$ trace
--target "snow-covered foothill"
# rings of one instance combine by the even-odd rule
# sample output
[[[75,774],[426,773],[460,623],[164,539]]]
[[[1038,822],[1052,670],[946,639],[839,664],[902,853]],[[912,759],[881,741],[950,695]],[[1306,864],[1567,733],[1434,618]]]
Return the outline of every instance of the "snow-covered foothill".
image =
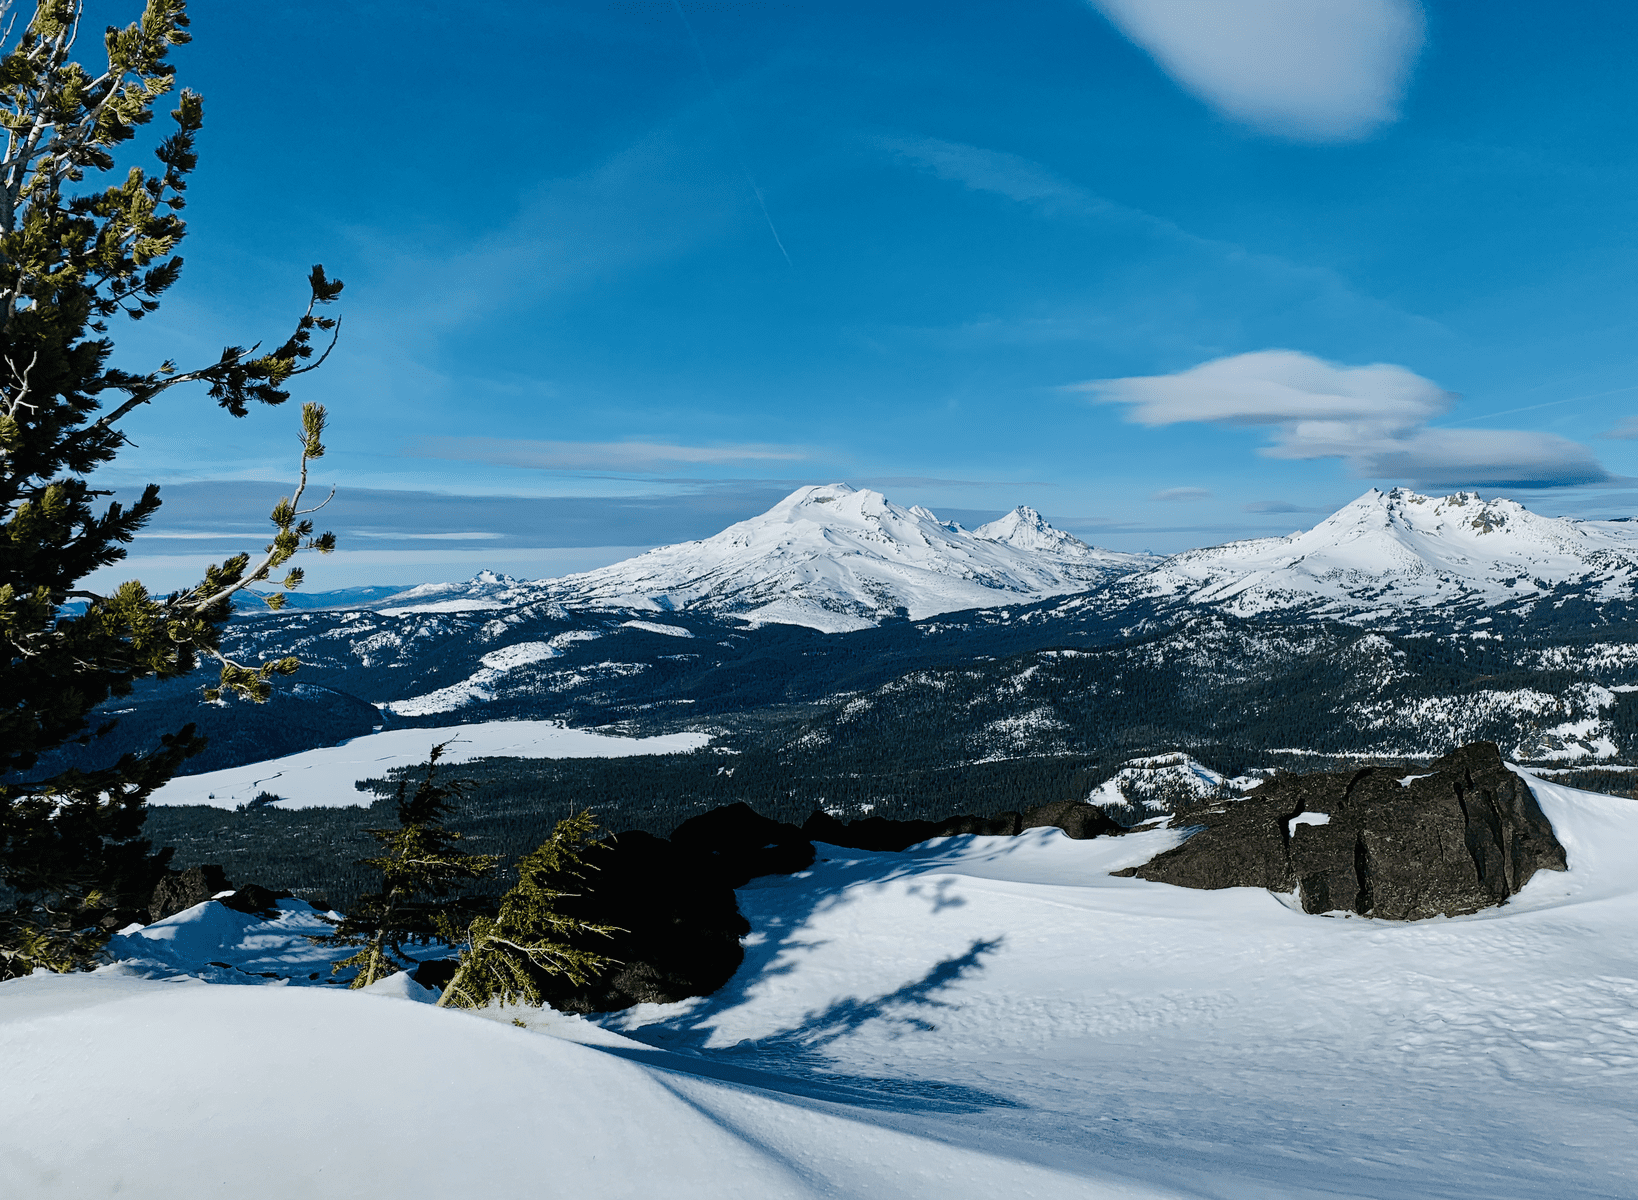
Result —
[[[1181,553],[1120,583],[1119,595],[1219,605],[1242,616],[1310,604],[1322,612],[1371,612],[1472,602],[1487,605],[1536,595],[1559,584],[1577,584],[1595,599],[1632,598],[1638,590],[1638,523],[1543,517],[1508,499],[1483,500],[1477,493],[1462,492],[1436,499],[1398,487],[1386,492],[1373,488],[1312,528],[1283,537],[1248,540]]]
[[[870,1196],[972,1200],[1000,1195],[1137,1200],[1607,1199],[1632,1194],[1638,1151],[1638,804],[1527,778],[1569,855],[1569,871],[1539,873],[1508,905],[1460,918],[1403,923],[1307,916],[1261,890],[1194,891],[1112,875],[1186,836],[1169,829],[1075,842],[1050,829],[1011,838],[943,838],[895,855],[823,847],[809,872],[754,881],[738,894],[753,929],[741,972],[716,996],[586,1020],[534,1009],[465,1014],[432,1008],[401,979],[370,994],[317,986],[207,986],[137,959],[82,976],[33,976],[0,985],[0,1194],[19,1197],[300,1195],[321,1198],[409,1194],[848,1198]],[[227,937],[212,952],[243,961]]]
[[[1231,779],[1205,766],[1183,751],[1132,758],[1090,792],[1086,799],[1090,803],[1131,819],[1131,823],[1168,815],[1180,808],[1245,793],[1263,782],[1260,777],[1240,777]]]
[[[265,792],[280,797],[273,806],[287,808],[367,806],[377,798],[354,787],[356,781],[383,776],[390,769],[422,763],[433,744],[448,743],[443,761],[452,764],[482,757],[585,758],[684,753],[703,748],[712,741],[709,733],[687,732],[636,738],[567,727],[557,720],[489,721],[464,725],[388,730],[358,737],[341,744],[238,767],[174,778],[149,797],[150,805],[206,805],[230,809],[246,804]]]

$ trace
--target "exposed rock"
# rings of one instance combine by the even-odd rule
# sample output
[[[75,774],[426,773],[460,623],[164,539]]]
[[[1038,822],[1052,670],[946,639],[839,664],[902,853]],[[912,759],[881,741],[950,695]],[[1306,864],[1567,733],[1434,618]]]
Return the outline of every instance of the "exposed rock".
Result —
[[[764,817],[742,802],[717,808],[686,821],[671,832],[671,845],[699,860],[696,869],[704,868],[733,889],[761,875],[787,874],[807,868],[814,860],[814,850],[799,828]]]
[[[583,987],[575,987],[560,975],[544,982],[552,1005],[566,1012],[611,1011],[642,1002],[667,1003],[716,991],[733,976],[744,956],[739,940],[751,927],[738,910],[735,893],[724,877],[750,868],[743,866],[701,871],[698,848],[681,846],[637,830],[605,840],[606,851],[588,854],[589,871],[581,894],[561,901],[565,913],[621,928],[613,937],[588,936],[576,939],[576,944],[619,961],[604,976]],[[803,840],[806,857],[796,871],[812,862],[812,848]],[[796,862],[801,857],[780,849],[784,862]],[[744,829],[737,814],[729,827]],[[751,856],[740,861],[768,862]]]
[[[151,896],[147,912],[148,922],[158,921],[211,899],[218,893],[231,888],[223,867],[215,863],[188,868],[183,871],[169,871],[160,879]]]
[[[453,978],[458,966],[458,960],[453,958],[420,961],[411,973],[411,978],[422,987],[437,989],[441,991]]]
[[[256,884],[247,884],[239,887],[230,895],[221,898],[220,903],[233,910],[271,920],[279,914],[275,900],[292,897],[292,893],[287,890],[274,891]]]
[[[1100,836],[1125,833],[1125,828],[1105,813],[1102,808],[1078,800],[1066,800],[1030,809],[1022,815],[1021,828],[1056,827],[1063,830],[1070,839],[1085,840]]]
[[[1566,853],[1524,781],[1505,767],[1494,743],[1471,744],[1433,763],[1419,778],[1402,775],[1400,769],[1369,768],[1349,773],[1318,773],[1278,777],[1235,802],[1189,814],[1187,820],[1201,829],[1180,846],[1122,874],[1194,888],[1260,887],[1282,892],[1297,890],[1307,913],[1343,911],[1400,921],[1466,913],[1499,904],[1518,892],[1538,869],[1565,870]]]

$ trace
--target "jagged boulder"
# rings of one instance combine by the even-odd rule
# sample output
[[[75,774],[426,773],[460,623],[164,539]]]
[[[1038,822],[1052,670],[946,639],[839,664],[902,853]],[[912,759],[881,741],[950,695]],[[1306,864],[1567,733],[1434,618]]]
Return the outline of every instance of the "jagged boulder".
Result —
[[[1260,887],[1282,892],[1297,891],[1307,913],[1343,911],[1400,921],[1467,913],[1505,902],[1540,869],[1565,870],[1566,853],[1523,779],[1507,769],[1494,742],[1469,745],[1431,764],[1423,773],[1401,774],[1402,768],[1281,776],[1239,800],[1192,813],[1186,819],[1201,829],[1181,845],[1121,874],[1194,888]]]
[[[168,871],[157,883],[150,899],[147,912],[149,923],[158,921],[211,899],[217,894],[232,887],[222,866],[217,864],[206,864],[179,871]]]

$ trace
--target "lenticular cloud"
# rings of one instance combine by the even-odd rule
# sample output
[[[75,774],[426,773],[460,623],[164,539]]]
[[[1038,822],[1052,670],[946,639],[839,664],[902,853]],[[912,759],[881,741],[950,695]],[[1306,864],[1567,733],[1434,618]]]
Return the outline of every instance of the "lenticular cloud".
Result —
[[[1101,402],[1129,404],[1128,419],[1152,427],[1188,422],[1273,428],[1275,440],[1262,452],[1271,457],[1294,459],[1342,458],[1356,477],[1399,480],[1418,486],[1560,486],[1600,482],[1610,478],[1586,446],[1558,436],[1535,431],[1429,428],[1429,422],[1448,411],[1456,396],[1400,365],[1344,366],[1290,350],[1269,350],[1217,359],[1171,375],[1098,380],[1080,386]]]
[[[1177,83],[1229,117],[1270,133],[1306,141],[1341,141],[1362,138],[1398,118],[1398,105],[1425,32],[1424,15],[1413,0],[1136,0],[1090,0],[1124,35],[1149,53]]]

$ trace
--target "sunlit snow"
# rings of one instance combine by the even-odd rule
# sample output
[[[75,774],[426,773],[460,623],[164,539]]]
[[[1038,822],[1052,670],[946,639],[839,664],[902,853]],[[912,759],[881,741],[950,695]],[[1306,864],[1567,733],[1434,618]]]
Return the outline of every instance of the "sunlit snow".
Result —
[[[1542,872],[1504,908],[1412,924],[1307,916],[1261,890],[1194,891],[1106,874],[1177,842],[1171,830],[1078,842],[1046,829],[1011,838],[951,838],[884,855],[824,847],[810,872],[754,881],[738,894],[753,928],[741,972],[714,997],[587,1020],[534,1009],[471,1015],[438,1010],[403,976],[362,995],[309,979],[325,966],[293,926],[315,920],[285,901],[278,922],[183,914],[121,945],[129,961],[87,976],[34,976],[0,985],[0,1195],[26,1197],[532,1195],[973,1200],[998,1196],[1308,1200],[1592,1200],[1632,1194],[1638,1155],[1638,804],[1528,779],[1569,854],[1568,872]]]

